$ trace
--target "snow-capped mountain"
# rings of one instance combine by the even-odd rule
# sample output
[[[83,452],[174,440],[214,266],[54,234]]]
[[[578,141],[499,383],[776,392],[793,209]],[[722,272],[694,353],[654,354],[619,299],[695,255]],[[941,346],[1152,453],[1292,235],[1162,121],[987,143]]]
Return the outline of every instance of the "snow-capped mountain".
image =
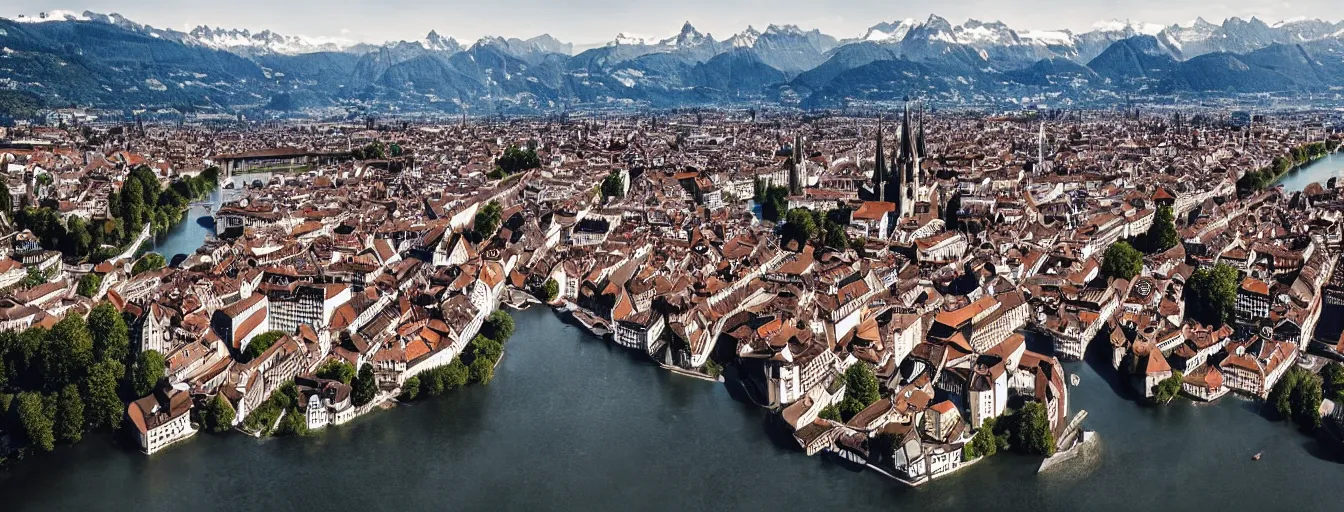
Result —
[[[202,45],[245,56],[271,54],[294,55],[321,52],[344,52],[363,46],[359,42],[347,39],[294,36],[287,36],[267,30],[253,33],[248,30],[214,28],[207,26],[199,26],[187,33]]]
[[[884,22],[870,27],[864,35],[856,41],[864,41],[884,43],[893,43],[902,41],[911,29],[919,24],[916,20],[911,18],[906,19],[894,22]]]
[[[749,48],[753,47],[758,39],[762,34],[753,27],[749,25],[746,30],[735,35],[725,42],[727,45],[734,48]]]
[[[445,38],[432,29],[420,43],[426,50],[438,52],[454,53],[462,50],[461,45],[453,38],[449,37]]]

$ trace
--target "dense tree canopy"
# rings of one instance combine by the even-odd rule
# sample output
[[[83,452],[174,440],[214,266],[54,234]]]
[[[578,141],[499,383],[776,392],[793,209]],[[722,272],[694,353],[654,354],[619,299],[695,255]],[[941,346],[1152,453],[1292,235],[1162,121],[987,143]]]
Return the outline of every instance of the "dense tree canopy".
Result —
[[[166,267],[166,261],[163,255],[151,252],[145,255],[134,263],[131,274],[136,275],[149,271],[156,270]]]
[[[232,405],[224,397],[222,393],[218,393],[205,404],[201,411],[201,418],[204,428],[209,431],[215,433],[221,433],[225,432],[231,428],[236,413]]]
[[[1143,255],[1127,242],[1120,241],[1107,248],[1103,257],[1102,273],[1111,278],[1130,280],[1142,272],[1143,260]]]
[[[42,395],[35,392],[25,392],[18,395],[16,410],[18,420],[24,434],[31,445],[44,451],[50,451],[54,449],[55,440],[53,419],[47,415]]]
[[[348,385],[352,383],[356,375],[356,371],[353,365],[344,361],[336,360],[330,360],[323,364],[316,372],[316,376],[320,378],[338,381]]]
[[[245,363],[249,362],[262,354],[279,340],[284,337],[286,333],[282,331],[272,330],[258,335],[252,338],[247,344],[240,355],[240,361]]]
[[[558,296],[559,291],[558,284],[554,279],[547,279],[543,284],[541,290],[543,301],[548,302],[548,303],[554,301]]]
[[[165,372],[165,362],[162,354],[155,350],[147,350],[139,353],[135,364],[130,382],[133,396],[138,397],[147,396],[152,392],[159,381],[163,379]]]
[[[1169,402],[1177,396],[1178,396],[1181,390],[1184,376],[1181,372],[1177,371],[1170,377],[1161,381],[1155,385],[1153,391],[1154,395],[1153,398],[1155,402],[1164,404]]]
[[[602,181],[601,190],[604,198],[624,197],[624,181],[619,172],[613,171],[606,176]]]
[[[496,160],[496,165],[506,173],[512,174],[540,167],[541,163],[539,157],[535,151],[531,149],[521,149],[516,146],[511,146],[505,150],[503,154]]]
[[[483,240],[487,240],[493,237],[498,229],[502,221],[502,208],[498,202],[493,200],[481,207],[474,217],[474,232],[479,239]]]
[[[1187,316],[1206,325],[1222,326],[1235,318],[1235,308],[1239,274],[1236,268],[1221,263],[1213,267],[1200,269],[1194,272],[1186,286],[1185,293]]]
[[[82,296],[88,298],[94,298],[100,289],[102,284],[102,276],[91,272],[82,276],[77,286],[77,293]]]
[[[872,368],[863,362],[857,362],[845,370],[844,377],[846,386],[845,397],[840,406],[841,415],[846,421],[865,408],[881,398],[879,384]]]
[[[1158,209],[1153,224],[1146,235],[1147,239],[1148,250],[1155,253],[1165,251],[1174,247],[1179,243],[1179,236],[1175,227],[1173,211],[1170,206],[1163,206]]]
[[[373,368],[370,363],[365,363],[360,369],[352,385],[352,398],[355,405],[360,406],[370,403],[376,398],[378,389],[375,374]]]

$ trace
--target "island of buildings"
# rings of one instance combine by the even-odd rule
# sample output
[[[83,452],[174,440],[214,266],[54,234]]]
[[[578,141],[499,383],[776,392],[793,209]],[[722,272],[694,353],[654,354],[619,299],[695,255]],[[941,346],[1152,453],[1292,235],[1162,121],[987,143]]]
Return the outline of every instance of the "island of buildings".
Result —
[[[1262,399],[1305,350],[1340,358],[1340,322],[1322,318],[1322,309],[1341,304],[1341,189],[1330,182],[1293,193],[1244,185],[1247,176],[1315,142],[1333,152],[1340,145],[1328,118],[1299,113],[1252,124],[1210,114],[1193,117],[1091,113],[993,117],[926,112],[917,106],[881,116],[761,119],[735,112],[645,117],[544,119],[385,128],[321,122],[278,126],[18,128],[0,160],[14,208],[50,207],[64,223],[76,217],[98,225],[115,217],[108,197],[125,192],[132,169],[146,168],[165,186],[213,167],[221,171],[222,195],[206,201],[217,235],[163,268],[136,272],[134,252],[100,261],[63,255],[6,211],[0,263],[0,330],[48,326],[107,300],[129,319],[133,350],[162,353],[166,372],[153,392],[126,405],[125,423],[148,454],[195,434],[190,411],[223,396],[239,424],[278,390],[293,383],[308,429],[339,425],[402,393],[410,380],[457,360],[500,304],[542,303],[677,372],[711,376],[729,364],[761,406],[773,409],[806,454],[829,453],[916,484],[950,473],[984,455],[972,441],[995,420],[1030,411],[1046,423],[1045,455],[1080,443],[1064,362],[1095,355],[1146,398],[1179,372],[1181,392],[1199,401],[1234,392]],[[1235,311],[1223,322],[1203,322],[1188,300],[1196,275],[1223,264],[1236,269]],[[1129,276],[1107,274],[1104,255],[1118,242],[1146,240],[1164,222],[1178,242],[1149,249]],[[373,401],[355,406],[350,385],[314,376],[330,360],[373,369],[378,389]],[[260,335],[283,334],[250,359],[242,356]],[[76,288],[90,274],[100,285],[85,297]]]

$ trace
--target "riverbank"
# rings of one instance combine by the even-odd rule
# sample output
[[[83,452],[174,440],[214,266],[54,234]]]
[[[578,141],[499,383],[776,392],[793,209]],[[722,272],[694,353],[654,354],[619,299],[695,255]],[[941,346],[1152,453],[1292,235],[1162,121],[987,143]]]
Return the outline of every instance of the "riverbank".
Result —
[[[641,510],[833,509],[865,510],[1181,510],[1206,506],[1234,510],[1335,510],[1335,499],[1328,493],[1344,466],[1316,457],[1315,443],[1288,426],[1262,420],[1249,402],[1227,399],[1204,407],[1181,401],[1160,409],[1123,399],[1106,379],[1086,363],[1065,363],[1068,372],[1082,374],[1081,385],[1070,389],[1073,408],[1089,410],[1088,426],[1102,437],[1085,455],[1038,476],[1039,459],[1002,454],[914,491],[873,471],[860,471],[800,453],[792,440],[772,435],[766,425],[776,419],[731,388],[670,374],[637,354],[598,339],[559,319],[547,307],[515,312],[516,332],[490,386],[469,386],[437,398],[413,402],[299,439],[262,439],[206,433],[150,457],[96,438],[24,462],[16,471],[0,472],[0,489],[9,510],[122,510],[129,503],[145,511],[176,510],[187,500],[198,510],[305,509],[338,502],[340,509],[583,510],[623,509],[637,502]],[[371,486],[367,477],[371,468],[391,468],[416,477],[384,479]],[[1260,462],[1249,461],[1256,451],[1266,454]]]

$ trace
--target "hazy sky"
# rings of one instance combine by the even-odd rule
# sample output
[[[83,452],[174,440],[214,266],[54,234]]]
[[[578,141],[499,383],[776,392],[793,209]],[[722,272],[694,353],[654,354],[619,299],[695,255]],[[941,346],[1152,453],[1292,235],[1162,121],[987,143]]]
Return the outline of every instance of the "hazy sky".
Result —
[[[752,24],[761,31],[770,23],[795,24],[806,29],[817,28],[838,38],[860,37],[873,24],[907,18],[925,19],[932,11],[956,24],[970,17],[984,21],[1001,20],[1018,30],[1067,28],[1085,32],[1098,20],[1127,19],[1165,24],[1189,22],[1199,15],[1215,23],[1232,16],[1258,16],[1270,22],[1301,17],[1319,17],[1336,20],[1344,16],[1339,0],[943,0],[935,2],[902,0],[568,0],[16,0],[5,0],[0,16],[32,15],[56,9],[121,14],[133,20],[158,27],[182,30],[203,24],[227,28],[268,29],[285,34],[340,37],[371,42],[420,39],[430,30],[468,42],[489,34],[526,38],[543,32],[580,45],[609,41],[620,31],[647,37],[666,37],[677,32],[684,20],[722,40]]]

